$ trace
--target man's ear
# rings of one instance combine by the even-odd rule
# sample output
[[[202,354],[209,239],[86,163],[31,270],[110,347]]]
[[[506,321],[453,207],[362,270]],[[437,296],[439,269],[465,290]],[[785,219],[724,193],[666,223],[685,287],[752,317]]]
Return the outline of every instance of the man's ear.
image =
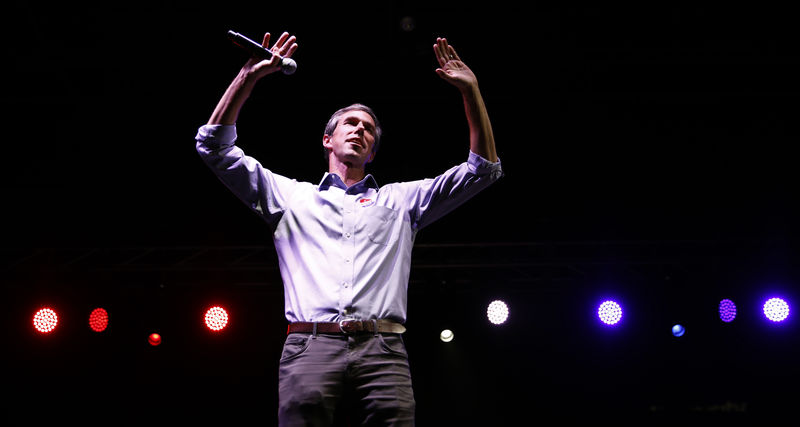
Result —
[[[372,162],[374,159],[376,155],[376,151],[372,150],[374,151],[371,151],[369,158],[368,158],[366,163],[368,164]]]
[[[325,149],[329,149],[331,148],[331,144],[330,143],[331,137],[327,134],[323,136],[322,141],[323,147],[327,148]]]

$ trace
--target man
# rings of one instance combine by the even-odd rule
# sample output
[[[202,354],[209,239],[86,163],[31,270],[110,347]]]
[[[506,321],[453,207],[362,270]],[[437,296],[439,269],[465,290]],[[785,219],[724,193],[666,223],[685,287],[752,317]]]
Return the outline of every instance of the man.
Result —
[[[236,146],[235,122],[242,106],[258,80],[278,70],[281,57],[290,57],[297,49],[296,38],[284,32],[271,48],[273,58],[261,61],[250,58],[225,92],[207,124],[200,128],[196,138],[198,153],[223,182],[271,226],[284,286],[286,319],[290,322],[279,368],[279,421],[281,425],[329,425],[343,421],[355,424],[386,425],[413,425],[415,405],[406,350],[401,334],[405,331],[407,288],[413,242],[419,230],[461,204],[501,176],[491,125],[474,75],[444,38],[438,38],[433,50],[440,66],[435,72],[461,91],[469,126],[470,150],[468,161],[448,170],[436,178],[381,186],[364,170],[375,157],[382,130],[372,109],[357,103],[333,113],[321,141],[327,155],[329,168],[319,184],[299,182],[271,172]],[[268,49],[271,35],[267,32],[261,44]]]

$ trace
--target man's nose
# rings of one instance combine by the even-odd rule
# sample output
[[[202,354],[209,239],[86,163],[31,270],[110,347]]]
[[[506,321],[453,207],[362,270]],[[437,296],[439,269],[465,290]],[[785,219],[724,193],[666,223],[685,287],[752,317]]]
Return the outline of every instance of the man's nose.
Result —
[[[366,129],[366,128],[363,123],[364,122],[358,122],[356,131],[362,134],[363,134]]]

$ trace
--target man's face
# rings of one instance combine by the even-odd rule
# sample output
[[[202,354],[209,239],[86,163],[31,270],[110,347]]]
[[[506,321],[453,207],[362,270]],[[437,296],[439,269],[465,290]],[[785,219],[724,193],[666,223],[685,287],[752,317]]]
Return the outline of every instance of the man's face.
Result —
[[[339,162],[352,166],[363,167],[374,158],[373,148],[375,140],[375,124],[371,116],[367,112],[359,110],[352,110],[344,113],[340,118],[332,135],[324,135],[323,144]]]

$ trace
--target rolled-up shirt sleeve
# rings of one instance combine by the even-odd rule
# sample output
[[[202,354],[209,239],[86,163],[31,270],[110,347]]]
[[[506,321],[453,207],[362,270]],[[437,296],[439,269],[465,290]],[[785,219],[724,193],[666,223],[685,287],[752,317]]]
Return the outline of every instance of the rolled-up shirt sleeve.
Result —
[[[411,197],[411,217],[415,229],[420,229],[430,224],[462,204],[499,179],[503,174],[500,160],[492,162],[470,151],[467,161],[446,171],[437,177],[413,182]]]
[[[288,199],[297,184],[295,180],[276,174],[265,168],[255,159],[246,155],[235,143],[237,138],[235,125],[205,125],[200,127],[196,136],[196,148],[199,155],[221,181],[241,200],[251,209],[262,217],[273,226],[278,222],[288,203]]]

